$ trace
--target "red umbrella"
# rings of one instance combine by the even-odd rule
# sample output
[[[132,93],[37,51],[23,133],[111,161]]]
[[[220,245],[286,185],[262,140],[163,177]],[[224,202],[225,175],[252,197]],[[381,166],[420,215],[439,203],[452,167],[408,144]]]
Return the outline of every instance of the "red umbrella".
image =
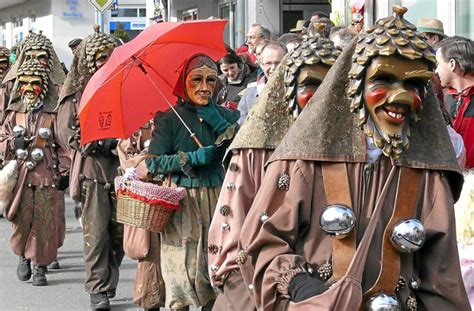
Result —
[[[200,20],[196,21],[159,23],[148,27],[133,40],[115,49],[107,63],[92,76],[83,93],[80,104],[79,115],[81,130],[81,144],[105,138],[127,138],[134,132],[154,116],[157,111],[163,111],[175,104],[177,98],[172,94],[184,65],[189,58],[195,54],[202,53],[207,55],[216,61],[227,53],[223,40],[223,32],[226,20]]]

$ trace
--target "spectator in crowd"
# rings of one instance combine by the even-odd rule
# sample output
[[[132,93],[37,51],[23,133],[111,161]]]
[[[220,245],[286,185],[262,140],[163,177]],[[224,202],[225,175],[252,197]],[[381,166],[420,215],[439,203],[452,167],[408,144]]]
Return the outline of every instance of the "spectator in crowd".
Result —
[[[294,28],[290,29],[289,32],[292,33],[297,34],[301,36],[304,35],[309,24],[309,21],[303,20],[298,20]]]
[[[73,54],[75,54],[77,49],[79,45],[82,41],[83,40],[79,38],[75,38],[71,40],[68,44],[68,46],[71,50]]]
[[[332,27],[329,36],[330,40],[334,42],[335,47],[341,50],[343,50],[345,46],[349,44],[349,43],[356,34],[355,32],[349,30],[348,28],[344,27]]]
[[[292,51],[298,43],[300,43],[303,39],[302,37],[294,33],[285,33],[278,38],[278,42],[283,45],[287,47],[288,52]]]
[[[444,33],[444,29],[443,24],[440,20],[433,18],[422,18],[418,20],[416,27],[418,31],[425,34],[427,36],[429,44],[434,45],[438,43],[443,40],[446,36]]]
[[[270,31],[266,28],[259,24],[253,24],[249,30],[246,37],[247,39],[248,51],[253,54],[255,55],[255,49],[258,44],[262,41],[265,40],[269,40],[271,35]]]
[[[231,52],[219,60],[219,66],[222,73],[219,77],[223,85],[218,94],[218,104],[222,105],[233,110],[237,109],[237,105],[241,97],[241,91],[247,87],[247,84],[256,80],[256,70],[252,73],[248,65],[244,63],[239,56],[232,52]]]
[[[314,12],[313,13],[310,20],[312,24],[313,23],[316,22],[317,19],[322,18],[330,18],[329,14],[324,12],[318,11]]]
[[[277,42],[270,42],[264,46],[261,55],[261,61],[260,65],[263,71],[264,76],[254,84],[249,84],[242,97],[239,103],[238,108],[240,112],[240,117],[238,121],[240,125],[244,122],[247,115],[251,108],[255,103],[257,97],[263,89],[270,76],[276,69],[287,52],[286,48]]]
[[[474,107],[472,104],[472,99],[474,95],[474,45],[472,40],[465,38],[456,36],[447,38],[436,45],[437,50],[436,55],[437,65],[436,72],[439,76],[442,87],[447,88],[445,99],[446,104],[453,122],[453,127],[462,137],[464,141],[466,150],[466,161],[465,168],[468,169],[474,167]]]

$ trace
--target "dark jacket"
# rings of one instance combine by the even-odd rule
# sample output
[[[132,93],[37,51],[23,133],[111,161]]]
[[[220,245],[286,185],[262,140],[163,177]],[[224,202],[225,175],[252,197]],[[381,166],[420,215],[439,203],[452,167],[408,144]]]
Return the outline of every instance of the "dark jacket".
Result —
[[[245,89],[249,83],[256,81],[257,71],[251,72],[248,65],[244,64],[239,74],[239,76],[235,82],[229,83],[225,76],[220,76],[220,79],[223,84],[223,86],[220,90],[218,94],[218,104],[221,105],[227,101],[231,101],[237,103],[240,101],[241,95],[238,94]]]
[[[160,156],[157,158],[146,160],[148,169],[155,174],[172,174],[172,181],[180,186],[189,187],[213,187],[220,186],[223,181],[225,173],[221,161],[224,155],[226,147],[231,143],[226,139],[222,139],[222,135],[230,138],[234,133],[229,134],[235,126],[229,128],[224,134],[218,135],[206,122],[202,121],[198,118],[195,106],[187,102],[178,104],[175,108],[177,112],[203,145],[207,146],[215,144],[217,140],[224,141],[219,146],[213,158],[217,159],[208,165],[199,167],[193,167],[194,176],[190,176],[183,168],[183,160],[178,153],[194,151],[199,148],[175,113],[170,109],[164,112],[159,112],[155,115],[152,139],[149,149],[149,153]],[[235,124],[239,117],[238,111],[232,111],[217,105],[220,114],[231,124]]]

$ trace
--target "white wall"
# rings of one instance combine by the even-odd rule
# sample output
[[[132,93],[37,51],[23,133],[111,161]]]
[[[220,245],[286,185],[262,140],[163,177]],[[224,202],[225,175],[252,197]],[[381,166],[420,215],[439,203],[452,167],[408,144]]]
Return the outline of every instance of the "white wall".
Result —
[[[51,38],[56,52],[60,60],[66,64],[68,69],[72,61],[72,54],[67,44],[72,38],[83,38],[89,35],[93,32],[93,26],[95,22],[95,10],[88,0],[52,0],[54,4],[52,7],[52,20],[51,24],[52,30]]]

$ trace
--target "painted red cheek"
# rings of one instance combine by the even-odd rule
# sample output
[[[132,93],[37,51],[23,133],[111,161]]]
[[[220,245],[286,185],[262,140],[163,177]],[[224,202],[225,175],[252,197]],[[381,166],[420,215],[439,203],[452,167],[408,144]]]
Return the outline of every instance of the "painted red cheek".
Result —
[[[366,94],[366,103],[369,105],[373,105],[379,103],[387,97],[387,90],[384,88],[377,88],[377,89],[369,91]]]
[[[35,86],[34,84],[33,89],[35,93],[36,94],[40,94],[42,90],[40,86],[36,85]]]
[[[414,109],[416,110],[420,108],[421,106],[421,98],[418,93],[417,91],[411,91],[411,93],[413,97],[414,101],[413,106],[414,104]]]
[[[305,107],[308,102],[311,98],[315,92],[316,91],[311,90],[298,94],[298,103],[301,108]]]

